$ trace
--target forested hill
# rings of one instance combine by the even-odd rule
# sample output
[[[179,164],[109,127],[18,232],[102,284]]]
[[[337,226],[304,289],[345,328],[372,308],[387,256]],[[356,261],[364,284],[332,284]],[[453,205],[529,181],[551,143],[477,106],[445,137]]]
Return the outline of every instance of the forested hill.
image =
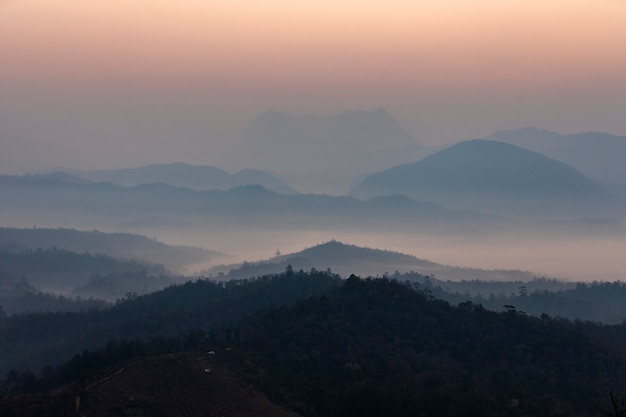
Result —
[[[407,254],[385,250],[362,247],[333,240],[293,253],[276,256],[270,259],[256,262],[245,262],[241,264],[217,266],[206,271],[209,276],[214,276],[218,279],[239,279],[253,276],[281,272],[290,264],[294,269],[301,269],[308,270],[312,268],[324,270],[329,268],[345,277],[355,274],[366,276],[388,275],[389,273],[400,272],[419,271],[418,276],[433,275],[442,280],[476,280],[491,281],[532,280],[535,276],[530,272],[515,270],[484,270],[473,268],[463,268],[439,264]]]
[[[513,311],[498,313],[488,311],[469,302],[453,307],[407,285],[384,279],[362,280],[352,276],[343,286],[324,296],[305,300],[290,308],[275,309],[243,322],[229,342],[240,347],[240,369],[275,401],[287,404],[304,416],[421,416],[588,416],[594,414],[594,407],[609,405],[609,389],[623,389],[626,378],[626,329],[624,325],[608,327],[547,317],[532,318]]]
[[[37,371],[47,365],[55,366],[86,349],[94,349],[112,340],[123,340],[148,339],[156,337],[177,337],[217,323],[231,323],[265,308],[291,304],[297,300],[321,293],[340,282],[340,278],[332,273],[315,271],[307,272],[290,270],[281,274],[225,283],[217,283],[206,280],[190,281],[182,285],[172,286],[160,291],[142,296],[130,294],[110,308],[99,310],[95,309],[78,312],[35,313],[0,316],[0,378],[11,369]]]
[[[131,384],[124,380],[126,366],[121,361],[151,353],[165,353],[193,349],[200,355],[210,349],[215,351],[214,361],[265,394],[272,401],[305,416],[582,416],[592,416],[597,408],[610,409],[609,391],[614,390],[620,398],[626,376],[626,325],[603,326],[588,322],[575,322],[547,317],[533,318],[514,311],[495,313],[469,302],[454,307],[406,283],[382,279],[360,279],[353,276],[345,281],[328,286],[325,292],[266,310],[227,325],[206,318],[195,321],[196,331],[185,335],[181,326],[177,337],[110,344],[95,351],[84,351],[56,370],[48,369],[47,378],[75,376],[77,393],[96,372],[106,379],[106,371],[124,386],[139,386],[155,382],[136,380]],[[264,282],[263,289],[295,289],[294,283],[313,275],[287,271]],[[4,382],[5,389],[30,381],[31,389],[39,384],[35,375],[14,374]],[[120,394],[115,400],[123,408],[133,402],[137,412],[142,412],[140,401]],[[175,387],[185,387],[185,380],[196,377],[172,374],[168,383]],[[145,311],[149,298],[140,303],[130,300],[124,303],[124,309]],[[173,358],[150,359],[151,366],[169,367]],[[181,323],[190,323],[190,310],[185,313],[172,311],[160,317],[187,316]],[[186,392],[173,389],[171,401],[179,401]],[[100,396],[97,386],[84,400]],[[248,293],[255,286],[240,287]],[[239,290],[234,286],[230,294],[235,295]],[[236,295],[229,303],[238,304]]]
[[[102,254],[117,258],[139,260],[150,263],[163,265],[170,270],[175,270],[184,265],[206,261],[224,255],[217,252],[190,246],[172,246],[142,235],[127,233],[107,233],[95,230],[86,231],[64,228],[16,228],[0,227],[0,248],[14,252],[21,252],[26,249],[44,249],[53,247],[79,253],[88,252],[94,254]]]

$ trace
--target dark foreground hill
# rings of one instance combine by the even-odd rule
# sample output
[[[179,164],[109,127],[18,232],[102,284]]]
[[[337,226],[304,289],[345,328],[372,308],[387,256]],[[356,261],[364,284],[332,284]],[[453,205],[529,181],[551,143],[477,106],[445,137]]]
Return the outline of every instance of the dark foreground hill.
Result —
[[[279,275],[222,283],[200,280],[170,287],[154,293],[142,296],[130,294],[108,309],[92,309],[75,312],[56,312],[21,314],[6,316],[0,313],[0,378],[12,369],[37,371],[47,365],[55,366],[85,349],[94,349],[105,344],[110,340],[125,340],[148,339],[156,337],[177,337],[198,329],[221,323],[231,323],[265,308],[289,304],[312,295],[321,293],[340,282],[340,278],[333,273],[290,271]]]
[[[136,360],[87,381],[81,390],[77,392],[71,384],[48,394],[23,396],[0,400],[0,412],[3,417],[51,417],[84,416],[112,417],[123,416],[170,416],[201,417],[210,416],[233,417],[297,417],[297,414],[273,403],[261,392],[209,355],[195,353],[191,354],[168,354]]]
[[[247,361],[241,364],[241,371],[278,401],[288,404],[304,415],[367,416],[393,415],[482,416],[591,415],[595,406],[603,406],[611,387],[620,387],[626,375],[626,357],[623,350],[626,333],[623,326],[608,327],[552,319],[547,316],[531,318],[512,311],[501,313],[490,312],[468,302],[456,308],[393,281],[349,278],[342,287],[324,297],[311,298],[291,308],[276,309],[243,323],[234,341],[241,346]]]
[[[238,397],[239,390],[249,385],[262,392],[273,402],[305,416],[582,416],[594,415],[596,408],[610,409],[609,393],[614,389],[619,398],[626,378],[625,325],[607,326],[543,317],[528,317],[512,309],[501,313],[490,312],[475,304],[467,303],[454,307],[408,285],[384,279],[363,280],[352,277],[324,294],[311,297],[291,305],[269,309],[230,325],[209,325],[180,341],[154,340],[150,343],[110,344],[94,352],[85,351],[60,368],[47,370],[50,379],[63,369],[76,375],[74,392],[81,394],[80,409],[83,415],[107,415],[112,409],[120,415],[173,416],[186,415],[213,415],[211,409],[203,409],[211,397],[210,388],[226,389],[231,408],[220,410],[225,415],[250,415],[251,407],[263,403],[272,408],[252,388],[246,392],[259,402]],[[115,355],[124,351],[123,346],[143,346],[145,351],[165,344],[172,350],[196,348],[200,353],[195,355],[146,357],[137,351],[138,362],[114,362]],[[30,397],[32,407],[56,394],[50,391],[41,397]],[[213,368],[221,388],[212,385]],[[14,373],[14,383],[24,382]],[[10,387],[11,381],[5,380],[3,387]]]

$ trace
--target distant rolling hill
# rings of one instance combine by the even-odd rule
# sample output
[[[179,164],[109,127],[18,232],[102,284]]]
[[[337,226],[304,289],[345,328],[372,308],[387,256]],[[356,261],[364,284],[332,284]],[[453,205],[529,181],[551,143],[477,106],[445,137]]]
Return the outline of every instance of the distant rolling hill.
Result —
[[[391,251],[356,246],[335,241],[330,241],[295,253],[277,256],[269,260],[217,267],[205,272],[221,279],[236,279],[245,278],[284,271],[288,265],[297,270],[302,269],[306,271],[312,268],[323,270],[329,268],[334,272],[346,277],[352,274],[365,276],[391,274],[398,272],[402,273],[411,271],[424,275],[434,275],[437,279],[457,281],[461,280],[524,281],[530,281],[536,276],[529,272],[516,270],[486,270],[458,267],[439,264],[409,255]]]
[[[150,263],[163,265],[170,270],[176,270],[185,265],[204,262],[225,255],[218,252],[190,246],[172,246],[156,240],[141,235],[128,233],[106,233],[95,230],[87,231],[65,228],[14,228],[0,227],[0,249],[16,252],[27,250],[45,249],[53,247],[79,253],[100,254],[126,260],[139,260]]]
[[[134,186],[143,184],[160,183],[199,190],[218,189],[227,189],[238,186],[247,185],[260,185],[277,192],[291,194],[298,192],[268,172],[250,169],[245,169],[233,174],[212,166],[191,165],[184,163],[172,163],[170,164],[155,164],[137,168],[85,171],[70,170],[69,174],[92,181],[105,182],[126,186]]]
[[[425,201],[431,201],[451,207],[470,209],[502,214],[554,214],[563,215],[596,213],[614,210],[617,199],[599,188],[594,182],[570,166],[535,152],[505,143],[478,139],[459,143],[414,163],[402,165],[368,176],[351,193],[361,198],[400,193]]]
[[[177,231],[187,228],[197,229],[198,225],[224,225],[243,226],[247,229],[300,227],[315,228],[330,226],[340,226],[365,228],[400,227],[404,230],[416,224],[427,226],[433,224],[446,225],[475,223],[494,220],[487,216],[465,211],[445,209],[435,204],[421,203],[404,197],[390,197],[363,201],[353,197],[338,197],[325,195],[307,194],[290,195],[277,193],[257,185],[237,187],[229,190],[214,190],[202,191],[162,184],[149,184],[132,187],[125,187],[104,183],[81,184],[47,180],[35,177],[0,176],[0,191],[5,199],[0,202],[0,212],[7,221],[23,222],[33,219],[43,222],[57,222],[52,226],[91,227],[105,228],[149,228],[175,225]]]
[[[589,132],[565,135],[546,130],[529,127],[515,130],[505,130],[496,132],[486,138],[490,140],[499,141],[519,146],[545,155],[570,165],[592,179],[614,184],[626,184],[626,136],[617,136],[601,132]]]

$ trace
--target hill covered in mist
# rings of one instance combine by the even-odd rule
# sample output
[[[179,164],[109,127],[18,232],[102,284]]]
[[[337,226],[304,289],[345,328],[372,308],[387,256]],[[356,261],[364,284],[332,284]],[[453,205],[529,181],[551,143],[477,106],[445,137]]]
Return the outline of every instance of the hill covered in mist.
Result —
[[[157,164],[134,168],[90,171],[82,171],[70,170],[69,173],[75,176],[92,181],[101,182],[106,182],[124,186],[135,186],[145,184],[161,183],[170,185],[198,190],[224,190],[239,186],[252,185],[260,185],[268,189],[281,193],[293,194],[298,192],[268,172],[251,169],[244,169],[236,173],[231,174],[221,169],[211,166],[192,165],[183,163],[171,163],[169,164]]]
[[[357,246],[335,241],[329,241],[294,253],[276,256],[274,258],[262,261],[250,261],[239,264],[218,266],[204,272],[217,279],[239,279],[247,277],[282,272],[288,265],[297,270],[301,269],[308,270],[312,268],[323,270],[329,269],[345,277],[354,274],[367,276],[414,272],[422,276],[433,276],[441,280],[483,280],[506,281],[530,281],[536,276],[530,272],[515,270],[485,270],[452,266],[439,264],[413,256],[391,251]]]
[[[123,297],[128,293],[143,294],[156,291],[174,283],[184,281],[179,275],[185,268],[223,255],[216,252],[189,246],[170,246],[156,240],[130,233],[106,233],[98,231],[81,231],[73,229],[11,228],[0,228],[0,304],[7,314],[44,311],[73,311],[89,308],[106,306],[105,299],[110,302]]]
[[[52,222],[92,228],[139,230],[161,227],[179,231],[221,224],[231,225],[234,230],[239,225],[254,229],[265,228],[283,229],[307,227],[318,229],[331,226],[352,227],[403,227],[419,224],[426,228],[431,224],[473,227],[483,221],[497,222],[496,218],[472,212],[446,209],[435,204],[420,202],[401,197],[387,197],[364,201],[356,198],[313,194],[280,194],[257,185],[237,187],[227,190],[214,190],[200,191],[163,184],[149,184],[127,187],[104,183],[78,184],[57,179],[23,176],[0,176],[0,190],[6,198],[0,209],[7,222],[22,223],[34,218],[45,224]]]
[[[176,245],[168,245],[160,241],[138,234],[114,232],[107,233],[96,230],[87,231],[67,228],[16,228],[0,227],[0,248],[7,251],[18,252],[25,250],[48,249],[52,247],[78,253],[84,253],[99,254],[126,260],[138,260],[149,263],[162,265],[171,270],[177,270],[191,264],[203,262],[225,255],[218,252],[197,247]]]
[[[561,134],[554,132],[530,127],[521,129],[497,131],[485,139],[504,142],[519,146],[545,155],[570,165],[592,179],[614,184],[626,184],[626,137],[613,135],[601,132],[588,132],[572,134]]]
[[[397,193],[427,201],[432,201],[450,207],[470,209],[507,215],[563,215],[616,212],[618,208],[617,198],[607,193],[578,171],[565,164],[535,152],[501,142],[481,140],[471,140],[454,145],[414,163],[402,165],[368,176],[351,193],[361,197],[370,197]]]
[[[260,115],[250,123],[239,139],[221,158],[234,166],[271,169],[299,189],[309,192],[322,192],[334,194],[342,192],[359,176],[368,174],[375,170],[418,159],[433,151],[425,147],[382,107],[372,111],[350,110],[327,116],[289,114],[270,110]]]

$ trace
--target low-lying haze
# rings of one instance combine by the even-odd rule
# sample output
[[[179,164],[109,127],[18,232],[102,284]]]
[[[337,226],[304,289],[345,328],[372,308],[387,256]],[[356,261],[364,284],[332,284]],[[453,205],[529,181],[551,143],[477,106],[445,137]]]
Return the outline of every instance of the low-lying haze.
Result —
[[[446,265],[485,269],[506,269],[528,271],[539,277],[543,276],[574,281],[613,281],[626,279],[624,272],[623,248],[626,243],[623,238],[584,238],[509,236],[487,237],[483,236],[465,237],[447,237],[397,233],[364,233],[333,230],[297,231],[269,230],[258,233],[250,233],[243,230],[237,230],[224,233],[209,233],[161,234],[160,238],[172,244],[189,244],[216,249],[236,256],[219,259],[218,263],[232,263],[272,258],[278,249],[281,253],[292,253],[333,239],[370,248],[380,248],[404,253]],[[198,271],[216,263],[194,265]]]

